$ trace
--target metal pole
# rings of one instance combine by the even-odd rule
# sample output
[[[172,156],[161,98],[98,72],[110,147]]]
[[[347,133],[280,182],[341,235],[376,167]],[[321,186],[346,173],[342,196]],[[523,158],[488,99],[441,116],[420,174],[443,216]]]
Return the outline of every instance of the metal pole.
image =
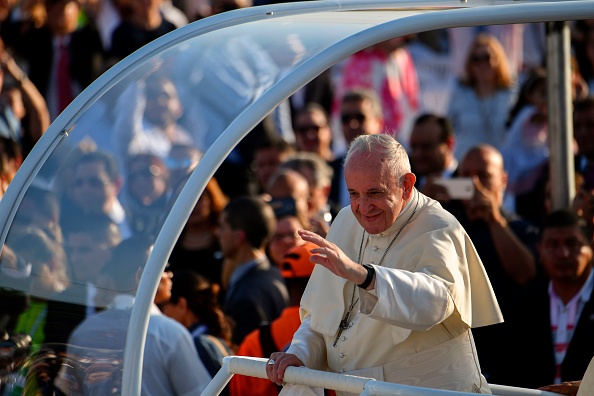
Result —
[[[546,22],[547,48],[547,63],[548,75],[547,79],[548,105],[548,127],[550,154],[550,173],[552,209],[569,208],[575,194],[573,146],[572,98],[571,83],[570,48],[570,34],[568,22]]]

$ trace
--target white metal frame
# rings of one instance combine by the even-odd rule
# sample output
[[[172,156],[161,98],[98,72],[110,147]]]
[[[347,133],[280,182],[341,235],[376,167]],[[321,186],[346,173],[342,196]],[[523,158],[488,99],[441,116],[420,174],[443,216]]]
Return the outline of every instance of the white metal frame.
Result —
[[[477,395],[473,393],[441,390],[404,385],[378,381],[368,378],[320,371],[301,367],[288,367],[284,375],[285,383],[307,385],[313,387],[331,389],[343,392],[358,394],[362,396],[377,395],[420,396],[450,396]],[[230,356],[223,359],[223,366],[202,394],[202,396],[216,396],[220,393],[235,374],[239,374],[266,379],[266,365],[267,359],[248,357]],[[556,393],[537,390],[497,385],[490,385],[493,395],[498,396],[556,396]]]
[[[143,275],[137,295],[138,303],[134,305],[126,343],[124,366],[123,395],[140,395],[142,358],[151,302],[157,288],[160,274],[185,221],[205,187],[207,182],[238,142],[272,110],[302,86],[331,66],[357,51],[391,38],[428,30],[460,26],[471,26],[594,18],[594,1],[563,1],[539,3],[534,2],[508,4],[488,7],[488,12],[482,7],[448,9],[410,16],[376,26],[350,37],[323,51],[293,70],[275,85],[274,89],[268,90],[231,123],[221,136],[206,153],[181,193],[159,234]],[[371,2],[365,0],[348,3],[353,9],[372,8]],[[327,10],[326,3],[311,2],[313,12]],[[410,2],[379,2],[380,7],[404,5],[410,5]],[[275,12],[271,5],[265,13]],[[481,2],[481,4],[495,4],[495,2]]]
[[[142,360],[151,302],[156,290],[164,264],[190,213],[207,182],[237,143],[267,114],[295,91],[325,70],[357,51],[390,38],[435,29],[462,26],[573,20],[594,18],[594,0],[544,1],[496,1],[492,0],[462,1],[451,0],[437,1],[359,0],[347,1],[327,0],[310,2],[277,4],[261,7],[254,7],[222,14],[181,28],[147,45],[110,69],[81,94],[54,122],[29,155],[7,190],[0,206],[0,242],[4,243],[11,223],[22,198],[33,179],[50,154],[76,122],[82,113],[88,109],[107,91],[132,72],[137,64],[183,41],[215,30],[264,19],[323,12],[347,13],[359,10],[381,10],[386,13],[394,12],[394,20],[372,27],[351,36],[326,49],[294,69],[260,97],[235,119],[207,152],[176,201],[158,237],[142,277],[127,336],[124,364],[123,395],[140,395]],[[399,18],[397,10],[416,9],[419,14]]]

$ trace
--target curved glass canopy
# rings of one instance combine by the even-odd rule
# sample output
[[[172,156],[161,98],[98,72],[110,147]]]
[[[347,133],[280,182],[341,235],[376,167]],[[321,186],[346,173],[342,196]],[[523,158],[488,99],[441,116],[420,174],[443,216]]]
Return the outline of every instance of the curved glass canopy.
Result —
[[[26,368],[27,386],[33,390],[52,385],[47,377],[60,378],[60,387],[88,394],[106,384],[106,378],[120,378],[111,390],[128,395],[140,395],[143,349],[151,304],[171,250],[205,185],[226,157],[234,159],[234,147],[268,114],[304,84],[353,53],[384,40],[426,30],[462,26],[594,18],[594,1],[533,2],[515,1],[321,1],[272,5],[228,12],[185,26],[155,41],[115,65],[90,86],[55,120],[25,161],[0,203],[1,240],[5,243],[0,263],[0,285],[6,313],[18,312],[19,305],[28,301],[34,346],[1,367],[3,375],[13,371],[16,364]],[[75,349],[64,335],[90,306],[102,311],[118,293],[132,293],[139,287],[126,326],[118,333],[112,349]],[[139,206],[136,195],[145,187],[139,179],[162,176],[158,162],[168,165],[171,188],[149,187],[161,192],[149,209]],[[92,213],[102,211],[109,200],[116,197],[127,210],[111,206],[114,218],[128,218],[119,225],[120,238],[109,239]],[[69,232],[82,234],[76,243],[48,245],[31,228],[38,227],[54,233],[55,240],[62,242],[56,229],[49,229],[58,215]],[[140,233],[145,237],[135,246],[154,245],[152,252],[124,252],[108,261],[103,254],[118,240]],[[147,127],[147,120],[156,123],[181,112],[179,128],[165,135]],[[127,272],[136,265],[144,269],[138,285]],[[37,332],[44,327],[56,330],[50,335]],[[204,154],[196,168],[198,153]],[[112,273],[99,270],[105,265]]]

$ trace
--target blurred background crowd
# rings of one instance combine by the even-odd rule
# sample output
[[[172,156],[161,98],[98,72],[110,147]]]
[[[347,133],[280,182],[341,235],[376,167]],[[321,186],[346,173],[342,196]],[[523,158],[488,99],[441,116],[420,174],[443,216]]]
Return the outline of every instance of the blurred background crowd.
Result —
[[[553,212],[550,200],[545,24],[531,24],[452,28],[396,38],[357,52],[311,81],[264,119],[233,151],[206,186],[174,246],[156,296],[149,329],[145,367],[151,367],[155,390],[168,381],[184,389],[201,388],[220,366],[221,357],[230,354],[262,356],[286,348],[299,324],[298,302],[312,269],[308,246],[298,237],[298,229],[310,229],[325,237],[336,213],[350,203],[341,167],[348,144],[360,134],[390,133],[407,149],[419,191],[441,202],[464,225],[483,261],[507,322],[474,331],[480,363],[488,382],[533,387],[581,378],[594,352],[594,310],[592,268],[592,231],[594,216],[594,19],[571,22],[571,70],[576,188],[573,206]],[[188,105],[183,83],[171,78],[166,69],[112,93],[110,106],[98,106],[76,128],[110,129],[113,133],[96,133],[90,138],[80,137],[62,161],[50,186],[35,182],[25,196],[2,254],[2,289],[0,327],[6,331],[5,341],[27,336],[30,346],[60,361],[76,355],[73,346],[114,350],[123,349],[114,327],[102,328],[92,318],[126,306],[123,296],[133,296],[153,242],[175,200],[209,145],[193,131],[203,113]],[[0,183],[3,193],[33,146],[67,105],[103,72],[144,45],[187,24],[226,11],[270,3],[263,0],[0,0]],[[74,394],[81,381],[94,390],[120,387],[104,377],[77,381],[89,369],[78,361],[79,371],[68,373],[63,364],[46,365],[30,386],[42,394]],[[230,395],[278,394],[276,384],[237,375],[225,391]],[[469,199],[456,199],[443,180],[470,177],[473,192]],[[196,348],[185,356],[179,350],[171,356],[160,356],[162,339],[187,341]],[[199,385],[186,380],[194,371],[205,372]],[[166,361],[170,368],[151,366],[149,359]],[[86,345],[92,334],[107,344]],[[551,229],[567,232],[560,236],[544,232]],[[109,324],[123,320],[112,314]],[[530,376],[521,368],[532,367]]]

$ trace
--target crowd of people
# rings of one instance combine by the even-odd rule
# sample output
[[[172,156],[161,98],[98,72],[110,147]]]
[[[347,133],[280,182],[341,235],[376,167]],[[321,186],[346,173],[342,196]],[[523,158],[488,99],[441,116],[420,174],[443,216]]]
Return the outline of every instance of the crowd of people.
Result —
[[[259,124],[221,166],[198,199],[170,255],[152,306],[143,363],[143,394],[199,394],[220,367],[223,355],[273,357],[266,369],[271,381],[236,376],[224,391],[228,396],[279,394],[286,366],[301,365],[407,384],[484,393],[492,383],[575,392],[567,383],[582,378],[594,354],[594,343],[590,342],[593,315],[594,143],[594,22],[572,22],[572,79],[576,188],[572,207],[553,210],[550,193],[544,25],[535,24],[446,29],[393,39],[360,51],[314,79]],[[57,154],[65,156],[50,183],[33,183],[25,195],[1,255],[0,327],[10,334],[27,334],[35,351],[57,363],[45,365],[26,382],[35,391],[46,395],[113,392],[121,387],[121,356],[134,295],[150,251],[173,203],[204,154],[184,108],[183,89],[164,69],[114,93],[112,108],[101,109],[96,118],[82,119],[80,129],[100,119],[117,132],[93,135]],[[86,0],[5,1],[0,4],[0,187],[3,193],[29,151],[64,108],[105,70],[145,44],[188,23],[223,11],[267,3],[254,0]],[[111,351],[101,358],[120,363],[99,373],[85,359],[89,350]],[[453,197],[447,181],[469,179],[472,193],[465,199]],[[472,361],[442,375],[435,364],[450,365],[453,359]],[[431,362],[436,347],[448,351],[440,363]],[[397,368],[400,364],[423,372],[418,376]],[[348,340],[359,336],[358,347]],[[289,116],[289,126],[278,119]]]

